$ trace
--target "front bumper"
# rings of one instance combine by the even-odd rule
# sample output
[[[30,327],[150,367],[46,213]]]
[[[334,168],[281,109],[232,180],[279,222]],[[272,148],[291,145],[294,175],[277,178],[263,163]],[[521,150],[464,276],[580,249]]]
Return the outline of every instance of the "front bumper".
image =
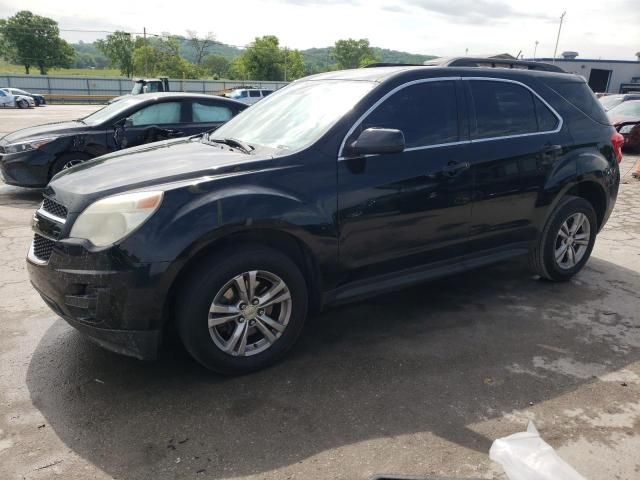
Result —
[[[143,264],[134,262],[114,247],[105,251],[92,253],[79,244],[67,244],[63,241],[55,244],[50,258],[46,263],[34,256],[32,247],[27,258],[27,265],[31,283],[49,307],[72,326],[108,350],[142,359],[155,359],[161,339],[161,329],[167,288],[163,282],[168,264],[164,262]]]
[[[14,154],[6,154],[0,153],[0,173],[5,183],[16,186],[38,188],[46,186],[49,180],[49,173],[51,166],[56,159],[53,155],[44,151],[36,149],[26,152]]]

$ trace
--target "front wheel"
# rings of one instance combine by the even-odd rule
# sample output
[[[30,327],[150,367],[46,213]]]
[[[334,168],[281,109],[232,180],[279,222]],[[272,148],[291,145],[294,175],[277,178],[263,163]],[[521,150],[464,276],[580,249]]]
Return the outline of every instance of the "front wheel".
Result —
[[[50,179],[62,170],[66,170],[82,163],[83,163],[92,158],[91,156],[80,152],[75,152],[73,153],[65,154],[58,158],[52,166],[50,173]]]
[[[536,246],[531,250],[529,258],[532,270],[544,278],[555,281],[566,281],[581,270],[589,259],[595,242],[597,230],[597,217],[592,205],[586,200],[580,197],[566,196],[552,213]]]
[[[248,245],[213,256],[191,273],[179,296],[177,304],[177,321],[178,331],[185,347],[194,358],[205,367],[223,374],[241,374],[265,368],[278,360],[293,346],[303,327],[307,312],[307,289],[305,280],[298,266],[287,256],[270,248]]]
[[[23,99],[22,99],[17,102],[20,109],[25,109],[29,107],[29,105],[27,101]]]

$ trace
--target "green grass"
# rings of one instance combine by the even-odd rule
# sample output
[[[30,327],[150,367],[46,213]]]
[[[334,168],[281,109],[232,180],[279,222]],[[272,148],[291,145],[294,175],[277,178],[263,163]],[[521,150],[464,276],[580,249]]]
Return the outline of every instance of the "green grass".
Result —
[[[48,75],[67,75],[90,76],[122,77],[118,69],[105,69],[73,68],[66,69],[60,68],[53,68],[48,70]],[[24,74],[25,70],[23,66],[11,64],[4,61],[0,60],[0,74]],[[30,75],[39,76],[39,71],[37,67],[32,66],[30,70]]]

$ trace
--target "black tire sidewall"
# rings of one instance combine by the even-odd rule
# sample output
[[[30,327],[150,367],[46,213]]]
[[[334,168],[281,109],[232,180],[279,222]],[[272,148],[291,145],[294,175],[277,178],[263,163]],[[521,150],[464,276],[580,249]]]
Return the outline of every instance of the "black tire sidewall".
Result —
[[[589,202],[579,197],[575,197],[570,199],[559,207],[554,213],[546,233],[545,243],[543,247],[543,259],[545,268],[552,280],[568,280],[582,269],[589,259],[596,240],[598,226],[596,213]],[[590,235],[588,247],[583,257],[575,266],[570,269],[563,269],[559,267],[555,259],[555,243],[560,227],[569,217],[576,213],[582,213],[586,215],[590,224]]]
[[[278,360],[293,346],[300,334],[304,325],[307,313],[307,289],[305,280],[296,264],[285,255],[269,248],[252,247],[240,248],[224,254],[211,256],[191,274],[180,294],[177,305],[176,320],[179,334],[185,347],[194,358],[205,367],[222,374],[241,374],[265,368]],[[244,357],[235,357],[221,351],[213,341],[210,335],[207,322],[210,305],[218,291],[230,280],[239,274],[251,270],[265,270],[278,275],[288,286],[292,300],[292,311],[288,325],[281,337],[265,351],[255,355]]]

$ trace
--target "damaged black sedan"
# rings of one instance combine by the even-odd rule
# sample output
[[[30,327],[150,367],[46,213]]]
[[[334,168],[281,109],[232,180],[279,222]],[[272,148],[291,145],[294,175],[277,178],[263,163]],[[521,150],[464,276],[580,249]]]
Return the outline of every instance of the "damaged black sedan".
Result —
[[[5,136],[0,141],[0,173],[7,184],[25,187],[43,187],[60,171],[99,156],[122,149],[162,140],[198,134],[215,129],[248,107],[242,103],[221,97],[201,94],[171,93],[155,93],[138,95],[107,106],[86,117],[74,121],[54,123],[20,130]]]

